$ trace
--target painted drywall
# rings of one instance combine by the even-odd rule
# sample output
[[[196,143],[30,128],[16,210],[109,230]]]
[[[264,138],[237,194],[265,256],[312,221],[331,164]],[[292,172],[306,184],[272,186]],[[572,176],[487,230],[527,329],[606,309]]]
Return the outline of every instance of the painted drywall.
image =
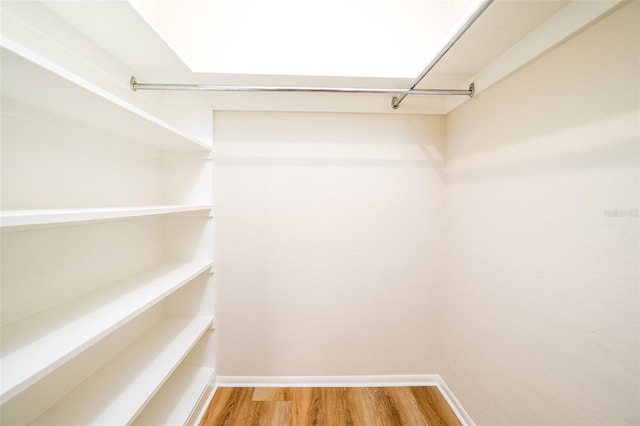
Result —
[[[446,216],[446,266],[439,365],[440,374],[478,425],[639,424],[638,242],[639,50],[639,2],[631,2],[447,116]]]
[[[218,340],[218,374],[224,376],[409,374],[435,372],[437,292],[441,276],[442,175],[437,158],[443,137],[443,117],[321,113],[231,112],[214,112],[214,185],[216,313]]]

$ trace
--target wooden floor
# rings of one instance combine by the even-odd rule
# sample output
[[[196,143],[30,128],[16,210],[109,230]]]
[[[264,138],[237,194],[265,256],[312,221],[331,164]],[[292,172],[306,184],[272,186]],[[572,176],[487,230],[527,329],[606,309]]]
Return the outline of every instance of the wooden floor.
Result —
[[[313,425],[340,426],[344,425],[383,426],[406,425],[460,425],[459,421],[436,387],[358,387],[354,388],[219,388],[216,393],[199,426],[238,425],[300,426]]]

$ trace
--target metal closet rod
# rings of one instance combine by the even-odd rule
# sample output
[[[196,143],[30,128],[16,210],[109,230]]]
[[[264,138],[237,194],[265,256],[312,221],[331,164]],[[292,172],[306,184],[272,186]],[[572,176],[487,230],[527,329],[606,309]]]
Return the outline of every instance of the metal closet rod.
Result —
[[[392,98],[391,104],[393,109],[397,109],[402,101],[409,95],[461,95],[473,97],[475,88],[473,83],[466,89],[416,89],[416,87],[490,5],[494,0],[482,0],[469,17],[420,74],[411,84],[408,89],[353,88],[343,87],[297,87],[275,86],[232,86],[197,84],[174,84],[140,83],[132,76],[130,80],[130,86],[133,91],[142,90],[203,91],[230,92],[288,92],[333,93],[374,94],[382,94],[397,95]]]
[[[130,86],[133,91],[142,90],[199,91],[234,92],[299,92],[332,93],[372,94],[415,95],[456,95],[473,96],[474,87],[473,82],[468,89],[398,89],[376,88],[321,87],[262,86],[233,86],[198,84],[175,84],[141,83],[137,82],[136,77],[131,77]]]

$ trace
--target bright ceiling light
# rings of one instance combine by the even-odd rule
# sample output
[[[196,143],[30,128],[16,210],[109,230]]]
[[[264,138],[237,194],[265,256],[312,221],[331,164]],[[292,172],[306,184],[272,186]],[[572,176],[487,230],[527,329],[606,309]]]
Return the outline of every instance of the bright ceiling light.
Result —
[[[365,77],[414,78],[446,40],[455,26],[476,2],[475,0],[441,1],[397,0],[325,0],[321,1],[277,0],[266,1],[254,0],[128,0],[192,71],[209,73]]]

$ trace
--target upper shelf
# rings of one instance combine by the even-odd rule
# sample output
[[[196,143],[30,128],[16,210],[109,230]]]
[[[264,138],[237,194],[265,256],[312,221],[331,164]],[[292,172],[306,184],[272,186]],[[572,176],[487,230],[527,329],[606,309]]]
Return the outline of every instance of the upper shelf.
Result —
[[[3,98],[9,98],[59,116],[66,117],[114,135],[118,139],[149,146],[159,150],[210,151],[211,147],[203,142],[185,135],[179,130],[135,106],[87,81],[57,64],[53,63],[7,38],[3,37],[0,41],[1,48],[1,91]]]
[[[28,227],[40,227],[53,225],[127,219],[150,216],[211,210],[212,205],[156,205],[152,206],[114,207],[73,209],[21,210],[10,210],[0,211],[0,230],[16,230]]]

